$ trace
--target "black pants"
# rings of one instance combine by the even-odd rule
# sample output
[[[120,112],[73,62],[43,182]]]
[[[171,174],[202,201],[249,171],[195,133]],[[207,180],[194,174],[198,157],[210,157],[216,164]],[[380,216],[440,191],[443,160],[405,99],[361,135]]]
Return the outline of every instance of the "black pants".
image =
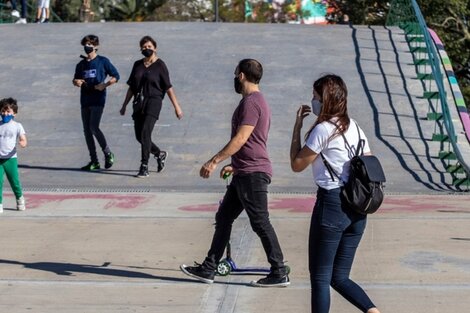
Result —
[[[143,114],[139,114],[133,113],[135,135],[137,140],[141,145],[141,164],[148,164],[149,157],[151,153],[157,156],[160,154],[160,150],[158,146],[153,142],[151,137],[153,130],[158,118],[150,115]]]
[[[250,222],[252,228],[260,238],[273,274],[281,276],[286,275],[286,269],[283,260],[283,256],[278,239],[269,219],[267,195],[267,188],[270,183],[270,177],[264,173],[252,173],[244,175],[235,175],[227,190],[223,200],[216,215],[215,231],[210,249],[206,258],[203,264],[207,269],[215,270],[218,263],[222,257],[231,235],[232,225],[235,220],[241,213],[245,209],[248,215]]]
[[[91,162],[98,162],[97,154],[94,139],[95,137],[98,142],[101,148],[105,154],[110,152],[109,148],[107,145],[106,139],[103,133],[99,127],[104,108],[100,106],[92,106],[88,107],[81,107],[81,115],[82,119],[85,138],[86,142],[89,151]]]

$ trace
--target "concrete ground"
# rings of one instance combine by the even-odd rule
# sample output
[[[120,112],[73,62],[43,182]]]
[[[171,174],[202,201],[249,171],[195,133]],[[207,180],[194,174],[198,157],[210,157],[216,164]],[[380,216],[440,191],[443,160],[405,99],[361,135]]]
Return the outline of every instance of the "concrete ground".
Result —
[[[288,166],[288,149],[296,108],[310,102],[312,81],[323,72],[334,72],[343,76],[348,84],[350,112],[366,131],[375,154],[379,155],[387,176],[387,196],[381,211],[371,216],[351,276],[366,289],[382,312],[438,313],[451,311],[466,312],[470,306],[469,195],[455,190],[437,155],[440,146],[430,140],[435,125],[423,119],[428,109],[407,47],[400,30],[349,26],[317,27],[294,25],[259,25],[191,23],[91,23],[87,24],[1,25],[0,96],[14,96],[20,101],[19,119],[28,131],[29,147],[19,152],[20,172],[25,191],[27,211],[14,211],[14,199],[7,186],[4,192],[4,212],[0,217],[0,312],[66,312],[155,312],[246,313],[309,312],[310,295],[307,262],[307,244],[309,221],[314,200],[310,171],[293,175]],[[245,57],[259,58],[265,66],[262,88],[273,110],[269,148],[275,172],[270,191],[271,217],[291,270],[291,287],[279,289],[256,289],[247,284],[260,276],[242,275],[219,277],[214,285],[207,285],[191,280],[179,271],[179,264],[202,260],[209,246],[213,230],[214,213],[226,186],[216,177],[204,181],[197,176],[200,166],[228,140],[230,116],[238,100],[233,91],[233,70],[238,60]],[[159,53],[169,66],[175,88],[185,114],[183,121],[177,121],[167,100],[154,133],[159,145],[171,152],[166,171],[157,175],[154,163],[149,179],[134,179],[139,163],[139,148],[132,134],[132,119],[117,114],[126,90],[125,83],[133,61],[139,58],[138,41],[146,33],[155,36],[159,43]],[[89,173],[77,170],[88,161],[81,128],[77,89],[71,84],[74,67],[82,50],[79,41],[87,33],[96,33],[102,40],[100,51],[115,63],[122,75],[121,82],[110,89],[102,127],[118,160],[111,170]],[[234,226],[232,241],[233,256],[238,266],[267,266],[264,253],[246,218],[242,215]],[[357,312],[355,308],[332,292],[332,313]]]
[[[0,311],[13,313],[28,312],[202,312],[240,313],[259,312],[309,312],[309,283],[307,263],[307,244],[309,221],[314,198],[308,195],[290,194],[273,194],[270,198],[271,219],[280,239],[286,259],[291,269],[291,287],[276,289],[261,289],[248,286],[249,282],[262,276],[236,275],[216,278],[216,283],[209,285],[192,280],[179,271],[179,264],[203,260],[212,235],[214,214],[221,195],[212,193],[27,193],[28,210],[21,212],[6,208],[0,219],[0,244],[2,251],[0,262]],[[469,306],[470,277],[469,244],[470,196],[440,195],[390,195],[379,212],[370,216],[366,233],[358,252],[352,274],[353,279],[362,285],[382,312],[438,313],[451,311],[466,312]],[[267,266],[262,247],[249,225],[247,218],[243,216],[235,223],[232,238],[233,257],[238,266]],[[357,311],[354,307],[332,292],[332,313]],[[7,208],[13,207],[14,199],[9,195],[4,202]]]

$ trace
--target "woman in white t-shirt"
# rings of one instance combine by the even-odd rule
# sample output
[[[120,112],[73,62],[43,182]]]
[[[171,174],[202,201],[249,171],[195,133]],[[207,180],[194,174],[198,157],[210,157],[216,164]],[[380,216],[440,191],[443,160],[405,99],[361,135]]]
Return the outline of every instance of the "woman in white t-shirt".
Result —
[[[349,118],[347,108],[347,89],[345,83],[338,75],[326,74],[313,83],[313,91],[312,108],[304,104],[298,109],[293,134],[290,153],[292,171],[299,172],[312,165],[313,181],[318,186],[317,197],[311,220],[309,239],[309,268],[312,291],[311,300],[311,313],[328,313],[330,306],[330,286],[363,312],[372,313],[380,313],[362,288],[349,278],[354,257],[366,225],[366,216],[356,213],[341,203],[340,192],[343,181],[347,181],[349,176],[348,165],[360,138],[365,140],[364,153],[369,154],[370,150],[366,136],[353,119]],[[301,148],[301,132],[303,121],[311,112],[318,116],[315,122],[306,135],[305,145]],[[321,154],[331,167],[330,172],[322,159]]]

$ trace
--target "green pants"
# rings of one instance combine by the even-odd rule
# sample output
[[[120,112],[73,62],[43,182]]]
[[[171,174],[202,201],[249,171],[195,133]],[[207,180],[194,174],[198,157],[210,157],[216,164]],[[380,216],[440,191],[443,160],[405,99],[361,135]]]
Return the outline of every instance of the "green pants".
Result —
[[[21,185],[19,178],[18,163],[16,156],[15,158],[5,159],[0,159],[0,204],[3,203],[3,187],[4,175],[5,173],[10,184],[12,190],[15,195],[16,199],[19,199],[23,195]]]

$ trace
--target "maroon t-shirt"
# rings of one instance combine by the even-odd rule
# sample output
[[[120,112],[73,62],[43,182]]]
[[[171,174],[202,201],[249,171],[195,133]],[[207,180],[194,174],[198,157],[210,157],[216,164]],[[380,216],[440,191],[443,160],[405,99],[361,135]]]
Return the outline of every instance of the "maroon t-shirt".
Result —
[[[234,112],[232,119],[232,126],[231,137],[233,138],[237,132],[238,128],[243,125],[247,125],[254,126],[254,129],[247,141],[237,153],[232,156],[232,165],[236,174],[240,174],[258,172],[263,172],[272,177],[272,168],[267,149],[268,132],[270,127],[271,109],[260,92],[254,92],[243,98]]]

